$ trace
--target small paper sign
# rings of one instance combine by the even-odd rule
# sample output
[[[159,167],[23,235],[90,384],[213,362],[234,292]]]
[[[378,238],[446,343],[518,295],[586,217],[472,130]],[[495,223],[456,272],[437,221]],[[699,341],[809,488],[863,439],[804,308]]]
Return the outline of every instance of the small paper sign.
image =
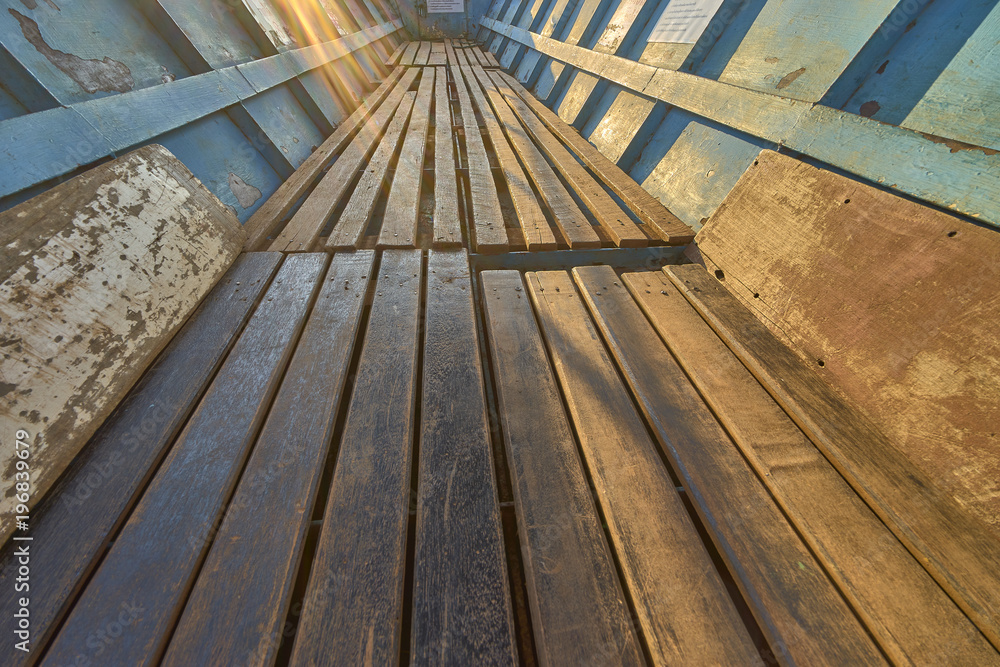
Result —
[[[429,14],[434,13],[460,13],[464,12],[464,7],[463,0],[427,0],[427,10]]]
[[[646,41],[650,42],[679,43],[688,43],[692,44],[697,42],[722,4],[723,0],[670,0]]]

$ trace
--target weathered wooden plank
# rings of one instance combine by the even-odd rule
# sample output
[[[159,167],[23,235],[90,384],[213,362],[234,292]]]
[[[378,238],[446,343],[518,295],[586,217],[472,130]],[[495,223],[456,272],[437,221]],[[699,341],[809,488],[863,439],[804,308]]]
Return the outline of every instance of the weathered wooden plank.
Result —
[[[399,61],[408,44],[407,42],[401,42],[392,53],[385,59],[384,64],[388,66],[396,65]]]
[[[567,273],[554,271],[526,274],[529,290],[564,394],[618,560],[654,663],[694,660],[723,664],[750,663],[757,656],[746,630],[683,505],[643,423]]]
[[[416,247],[417,227],[424,167],[425,150],[432,100],[434,93],[435,68],[427,67],[423,72],[390,188],[377,247]]]
[[[233,337],[239,332],[280,262],[280,256],[271,252],[241,255],[149,369],[91,439],[30,518],[31,562],[36,571],[49,573],[31,582],[31,653],[12,652],[13,664],[29,664],[45,645],[65,611],[64,605],[77,591],[135,499],[136,493],[150,476],[223,359]],[[19,564],[12,551],[23,543],[11,541],[0,557],[0,582],[14,590]],[[4,596],[0,602],[4,615],[4,628],[13,636],[16,628],[17,596]]]
[[[557,246],[557,240],[530,185],[528,178],[521,167],[501,127],[475,78],[467,66],[464,65],[454,71],[464,78],[480,110],[495,155],[503,172],[517,217],[527,246],[529,250],[554,250]]]
[[[152,144],[58,186],[38,200],[32,199],[0,214],[5,244],[0,263],[0,316],[4,329],[0,369],[0,416],[3,497],[0,501],[3,516],[0,543],[13,533],[16,517],[37,504],[79,451],[236,258],[245,238],[236,218],[164,147]],[[26,430],[31,462],[26,471],[17,471],[16,431]],[[16,483],[27,481],[31,490],[19,499],[15,493]]]
[[[335,255],[263,429],[220,526],[170,643],[163,664],[174,665],[210,664],[238,659],[245,664],[270,665],[278,649],[319,480],[329,450],[374,259],[373,251]]]
[[[521,98],[559,139],[565,144],[645,223],[653,228],[667,243],[679,245],[688,244],[694,237],[694,232],[592,145],[553,112],[539,102],[512,77],[498,72],[498,74]]]
[[[459,66],[457,56],[450,45],[445,45],[449,50],[449,62],[457,63],[451,68],[462,116],[468,163],[468,175],[472,202],[471,211],[470,242],[477,252],[507,252],[509,245],[495,183],[486,151],[471,102],[469,90]]]
[[[962,508],[897,449],[870,420],[849,405],[793,353],[699,265],[665,268],[665,272],[731,349],[885,523],[996,647],[1000,644],[1000,575],[995,564],[1000,561],[1000,545],[987,527]]]
[[[576,448],[571,429],[520,274],[515,271],[493,271],[480,273],[504,439],[511,474],[537,653],[541,664],[571,663],[580,664],[602,658],[613,658],[618,664],[643,664],[642,652],[628,616],[628,609]]]
[[[403,65],[410,66],[414,64],[414,60],[420,45],[419,41],[410,41],[407,47],[400,59],[400,64]]]
[[[823,569],[747,462],[698,395],[611,267],[579,267],[572,272],[587,304],[663,450],[672,463],[768,639],[783,661],[792,664],[881,664],[881,654]]]
[[[403,594],[403,583],[415,409],[422,260],[420,250],[384,250],[380,273],[322,527],[291,659],[293,665],[325,663],[346,664],[367,661],[374,665],[398,661]]]
[[[100,649],[101,661],[117,664],[153,663],[161,653],[213,534],[280,379],[326,261],[325,254],[288,257],[241,336],[112,546],[59,630],[45,657],[54,664],[72,664],[80,653],[93,660]],[[95,628],[110,628],[125,615],[128,631],[106,641],[93,639]]]
[[[541,152],[531,140],[482,68],[477,65],[466,75],[471,84],[474,80],[471,76],[473,72],[489,98],[498,119],[502,125],[508,138],[525,165],[527,171],[552,214],[555,223],[572,249],[600,247],[601,241],[595,230],[547,162]],[[475,98],[481,107],[485,107],[485,100],[477,88]]]
[[[370,117],[374,110],[385,100],[391,106],[393,97],[389,93],[397,89],[396,84],[404,74],[405,70],[397,66],[383,82],[334,132],[275,192],[247,221],[244,227],[247,234],[246,250],[254,250],[264,246],[283,218],[335,156],[341,153],[338,163],[347,155],[341,154],[354,132],[360,128],[359,135],[369,136],[373,127],[379,127],[376,120]],[[321,185],[317,185],[318,196],[330,196],[329,185]],[[400,96],[405,88],[398,91]]]
[[[485,61],[487,66],[499,68],[499,63],[493,53],[487,50],[484,54]]]
[[[431,52],[428,60],[428,64],[434,66],[447,65],[447,57],[444,42],[437,41],[431,43]]]
[[[775,402],[662,273],[657,271],[622,275],[622,280],[710,407],[817,556],[888,657],[897,664],[916,664],[928,660],[939,663],[990,664],[1000,659],[985,638]]]
[[[429,59],[431,50],[431,43],[428,41],[421,41],[420,45],[414,60],[414,65],[426,65]]]
[[[517,664],[511,603],[493,464],[467,251],[429,251],[421,403],[420,445],[413,592],[412,661],[419,664]]]
[[[459,219],[457,173],[455,168],[454,143],[452,128],[452,118],[449,97],[447,68],[437,66],[435,84],[435,195],[435,205],[433,227],[433,245],[438,248],[462,244],[462,233]]]
[[[648,245],[648,238],[595,179],[556,138],[552,133],[498,74],[494,73],[492,78],[499,91],[530,133],[559,171],[575,190],[618,247],[644,247]]]
[[[444,41],[448,65],[452,68],[457,68],[459,65],[455,48],[451,39],[447,39]]]
[[[360,179],[339,219],[325,243],[326,248],[332,250],[352,249],[357,245],[371,218],[378,197],[382,193],[389,164],[397,154],[404,134],[403,130],[414,106],[415,94],[407,91],[403,97],[377,148],[371,156]]]
[[[287,252],[310,250],[319,237],[325,224],[335,209],[339,200],[345,195],[357,171],[372,154],[379,139],[401,107],[406,98],[407,90],[415,79],[418,72],[414,70],[405,73],[377,111],[365,120],[351,142],[295,214],[270,245],[271,250]]]

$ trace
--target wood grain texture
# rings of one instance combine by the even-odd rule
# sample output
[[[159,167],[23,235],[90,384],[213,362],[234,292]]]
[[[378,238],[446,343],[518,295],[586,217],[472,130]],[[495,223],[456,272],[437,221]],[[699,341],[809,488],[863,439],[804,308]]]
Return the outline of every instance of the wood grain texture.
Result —
[[[417,70],[407,70],[380,107],[370,116],[364,119],[352,141],[320,181],[303,204],[270,245],[271,250],[287,252],[311,250],[341,198],[345,196],[357,171],[364,166],[367,159],[374,159],[373,152],[379,140],[388,129],[400,108],[405,105],[407,91],[418,74]]]
[[[497,73],[508,84],[562,142],[566,145],[645,223],[651,226],[667,242],[674,245],[684,245],[694,239],[694,231],[682,222],[610,160],[553,112],[539,102],[512,77],[505,74]]]
[[[994,664],[1000,657],[983,636],[776,403],[661,271],[622,275],[622,280],[710,407],[826,569],[889,658],[896,664],[919,664],[928,660],[937,663]]]
[[[234,487],[296,340],[315,286],[327,261],[324,254],[294,256],[286,260],[251,320],[151,482],[114,543],[72,609],[45,656],[48,664],[70,664],[81,654],[93,660],[100,649],[100,661],[118,664],[153,664],[159,659],[203,556],[211,542],[226,503]],[[124,614],[129,629],[109,643],[92,639],[95,629],[119,623]]]
[[[271,665],[280,645],[293,587],[321,473],[329,450],[374,260],[373,251],[335,255],[269,414],[231,502],[220,522],[217,536],[202,567],[162,663],[169,665],[215,664],[237,660],[242,664]]]
[[[399,657],[405,557],[416,395],[422,260],[420,250],[384,250],[376,289],[328,501],[291,658],[291,665],[316,664],[395,663]]]
[[[409,66],[414,64],[414,59],[419,48],[420,44],[417,40],[409,42],[407,47],[400,59],[400,64],[403,65]]]
[[[1000,234],[768,150],[761,153],[698,237],[698,247],[711,270],[723,270],[727,287],[763,322],[790,343],[798,355],[822,377],[867,414],[902,452],[934,481],[1000,535],[1000,400],[1000,342],[994,323],[1000,319]]]
[[[385,59],[384,64],[388,66],[392,66],[397,64],[404,51],[408,47],[408,42],[401,42],[389,56]]]
[[[488,421],[467,251],[429,251],[421,403],[420,443],[414,571],[411,654],[413,664],[518,664],[514,627]]]
[[[455,141],[453,137],[451,108],[449,98],[447,69],[438,66],[435,81],[435,114],[434,199],[435,203],[433,227],[433,247],[462,246],[462,233],[459,215],[458,200],[458,178],[455,166]]]
[[[443,42],[439,41],[431,43],[431,52],[428,61],[428,65],[435,66],[442,66],[447,64],[447,57]]]
[[[1000,645],[1000,573],[995,565],[1000,561],[1000,544],[986,525],[978,521],[946,494],[889,441],[871,421],[855,409],[807,366],[699,265],[664,269],[668,276],[732,350],[868,504],[996,647]]]
[[[575,289],[572,278],[563,271],[527,273],[527,283],[579,441],[623,575],[635,607],[638,621],[654,663],[694,660],[721,664],[750,663],[757,653],[694,526],[681,501],[640,417]]]
[[[734,576],[774,651],[791,664],[879,664],[883,658],[838,591],[763,485],[692,386],[611,267],[580,267],[572,271],[584,298],[642,410]]]
[[[428,41],[421,41],[417,52],[414,59],[414,65],[426,65],[430,56],[431,48],[431,43]]]
[[[367,127],[366,123],[374,110],[389,96],[404,73],[404,68],[396,67],[375,91],[343,122],[335,130],[270,197],[247,221],[244,226],[247,236],[245,250],[257,250],[267,245],[267,239],[276,231],[279,224],[295,203],[317,179],[324,168],[337,156],[342,153],[356,130]]]
[[[152,144],[99,167],[85,177],[62,183],[38,200],[32,199],[0,214],[0,228],[10,227],[0,262],[0,317],[4,330],[0,363],[0,481],[2,485],[0,543],[12,534],[18,505],[16,468],[15,433],[22,428],[29,433],[29,509],[42,499],[62,472],[237,257],[245,236],[238,222],[192,174],[162,146]]]
[[[324,245],[329,250],[347,250],[354,249],[363,235],[375,209],[375,205],[386,184],[386,177],[390,163],[397,156],[404,134],[404,129],[414,107],[415,97],[414,92],[406,92],[376,149],[364,167],[364,171],[347,204]]]
[[[579,664],[605,659],[628,665],[643,665],[642,652],[604,535],[553,372],[520,274],[515,271],[491,271],[480,274],[504,438],[511,473],[536,649],[541,664]]]

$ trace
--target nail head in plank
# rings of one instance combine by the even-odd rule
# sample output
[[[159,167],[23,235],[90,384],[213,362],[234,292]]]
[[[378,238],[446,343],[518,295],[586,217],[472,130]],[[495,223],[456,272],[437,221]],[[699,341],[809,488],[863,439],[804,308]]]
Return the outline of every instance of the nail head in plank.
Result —
[[[452,133],[452,119],[449,98],[447,69],[439,66],[436,70],[435,90],[435,205],[433,227],[433,247],[462,246],[462,236],[458,205],[457,175],[455,167],[454,144]]]
[[[628,608],[601,526],[558,389],[522,279],[517,271],[491,271],[480,274],[490,346],[493,357],[501,424],[510,468],[536,646],[541,664],[585,663],[597,656],[613,657],[618,664],[643,665],[642,651],[631,622]]]
[[[200,563],[260,426],[304,320],[310,299],[327,260],[324,254],[290,256],[285,262],[261,303],[115,541],[53,641],[45,657],[54,664],[70,664],[87,644],[95,628],[106,628],[128,612],[131,625],[112,643],[101,643],[102,660],[116,665],[155,662],[163,650]]]

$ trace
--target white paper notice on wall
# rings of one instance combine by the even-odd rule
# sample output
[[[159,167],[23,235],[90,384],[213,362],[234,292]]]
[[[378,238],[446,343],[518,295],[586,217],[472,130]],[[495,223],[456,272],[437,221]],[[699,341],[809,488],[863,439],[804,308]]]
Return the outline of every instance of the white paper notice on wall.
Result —
[[[651,42],[680,43],[695,43],[699,39],[722,4],[723,0],[670,0],[646,41]]]
[[[427,0],[427,11],[429,14],[434,13],[460,13],[464,12],[464,7],[463,0]]]

